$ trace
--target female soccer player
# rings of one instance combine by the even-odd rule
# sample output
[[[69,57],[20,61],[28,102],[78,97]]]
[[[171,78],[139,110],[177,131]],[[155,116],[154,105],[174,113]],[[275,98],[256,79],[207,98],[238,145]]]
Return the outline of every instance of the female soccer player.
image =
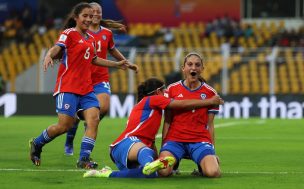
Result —
[[[171,156],[175,159],[175,164],[178,164],[181,159],[187,157],[193,160],[198,166],[204,176],[211,177],[219,177],[221,173],[218,160],[215,154],[214,143],[215,143],[214,132],[214,116],[219,110],[218,106],[210,106],[199,109],[195,109],[191,111],[177,110],[166,111],[164,128],[163,129],[163,145],[161,149],[160,158]],[[217,95],[215,90],[204,82],[200,75],[203,69],[203,60],[199,54],[195,53],[189,53],[184,60],[184,64],[182,69],[185,79],[172,84],[168,87],[167,94],[169,98],[176,99],[208,99]],[[172,174],[172,166],[158,171],[161,176],[168,176]]]
[[[87,32],[95,38],[96,42],[96,53],[98,57],[105,59],[107,58],[107,52],[109,51],[111,55],[115,58],[120,61],[126,59],[115,46],[113,39],[113,33],[109,30],[101,25],[115,29],[122,30],[126,29],[124,25],[114,21],[110,20],[102,20],[102,9],[100,5],[95,2],[89,3],[93,9],[93,17],[92,22]],[[97,97],[99,101],[100,109],[100,120],[107,114],[109,107],[111,91],[109,80],[109,70],[107,67],[103,67],[92,65],[92,77],[94,92]],[[79,120],[77,119],[74,125],[67,133],[65,145],[65,155],[73,155],[73,141],[79,124]]]
[[[90,154],[93,150],[96,137],[99,120],[99,103],[93,91],[93,87],[91,77],[91,63],[101,66],[113,67],[125,69],[127,67],[134,69],[136,68],[124,60],[117,63],[97,57],[95,53],[95,40],[87,31],[92,21],[93,15],[93,8],[87,3],[78,3],[73,9],[65,25],[65,29],[61,34],[56,44],[48,52],[44,60],[44,70],[46,71],[49,66],[53,66],[53,58],[58,57],[63,50],[63,57],[58,72],[54,95],[56,99],[56,111],[58,114],[58,123],[50,126],[46,129],[36,138],[30,140],[30,159],[36,166],[40,166],[42,147],[58,136],[66,132],[72,127],[75,120],[75,114],[78,109],[83,109],[84,117],[87,123],[87,127],[81,145],[80,157],[77,163],[77,167],[82,168],[96,168],[98,164],[90,160]]]
[[[207,107],[222,104],[223,100],[219,96],[215,96],[209,99],[197,100],[173,100],[164,96],[165,86],[163,82],[155,78],[150,78],[140,85],[138,87],[138,102],[132,110],[128,120],[126,128],[123,132],[110,146],[110,156],[120,171],[113,171],[105,166],[101,171],[93,170],[89,171],[84,174],[84,177],[134,177],[138,178],[153,177],[157,176],[156,170],[172,166],[175,161],[173,157],[169,156],[168,157],[164,156],[156,161],[156,163],[150,164],[157,156],[155,144],[155,137],[159,129],[162,116],[162,110],[167,109],[177,109],[181,111],[191,110],[207,106]]]

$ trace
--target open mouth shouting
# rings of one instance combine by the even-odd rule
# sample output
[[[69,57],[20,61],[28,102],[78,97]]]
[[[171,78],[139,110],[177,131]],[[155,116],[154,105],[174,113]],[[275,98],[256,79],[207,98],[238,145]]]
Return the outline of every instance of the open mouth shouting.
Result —
[[[198,74],[194,71],[192,71],[191,70],[190,75],[194,77],[195,76]]]

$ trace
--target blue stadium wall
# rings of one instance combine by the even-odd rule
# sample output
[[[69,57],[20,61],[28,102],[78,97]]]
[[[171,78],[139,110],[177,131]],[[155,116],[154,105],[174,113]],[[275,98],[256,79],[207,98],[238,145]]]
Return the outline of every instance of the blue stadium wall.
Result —
[[[222,118],[247,118],[251,117],[270,118],[297,119],[302,119],[304,116],[304,95],[285,95],[269,96],[255,95],[241,96],[229,95],[224,97],[225,103],[221,108],[221,112],[218,116]],[[36,94],[20,94],[8,93],[0,96],[0,115],[7,117],[19,115],[56,115],[55,110],[55,99],[49,94],[38,95]],[[111,104],[109,114],[110,117],[127,117],[129,114],[136,101],[134,94],[119,95],[113,94],[111,97]]]

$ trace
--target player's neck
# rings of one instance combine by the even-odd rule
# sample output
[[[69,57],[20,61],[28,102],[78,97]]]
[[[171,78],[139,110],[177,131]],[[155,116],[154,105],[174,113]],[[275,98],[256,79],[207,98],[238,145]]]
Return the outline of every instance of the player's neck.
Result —
[[[100,29],[100,25],[95,25],[91,24],[89,28],[90,31],[94,32],[98,32]]]
[[[184,80],[184,82],[183,82],[185,86],[189,87],[188,88],[192,90],[196,89],[201,86],[201,82],[198,80],[194,81]]]
[[[78,31],[79,34],[85,38],[87,37],[87,35],[86,31],[84,31],[77,27],[74,28]]]

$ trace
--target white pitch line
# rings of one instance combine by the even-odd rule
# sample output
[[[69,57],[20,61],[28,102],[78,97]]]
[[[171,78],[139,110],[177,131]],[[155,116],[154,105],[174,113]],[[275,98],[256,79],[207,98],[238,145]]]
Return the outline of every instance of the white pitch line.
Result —
[[[252,123],[260,125],[260,124],[264,124],[265,122],[265,120],[259,120],[254,122],[246,121],[240,121],[230,122],[218,124],[215,125],[215,128],[229,127],[234,126],[241,125],[245,125],[252,124]],[[160,133],[156,135],[156,138],[161,138],[162,136],[162,134]]]
[[[13,171],[31,172],[82,172],[86,170],[76,169],[25,169],[9,168],[0,168],[0,172],[6,171],[10,172],[10,171],[14,172]]]
[[[0,168],[0,172],[15,172],[13,171],[20,172],[83,172],[87,170],[75,169],[26,169],[8,168]],[[277,175],[296,174],[304,174],[304,172],[299,172],[293,171],[289,172],[283,171],[276,172],[268,171],[262,171],[258,172],[252,171],[254,172],[248,171],[224,171],[221,173],[228,174],[260,174]],[[192,171],[179,171],[182,173],[192,173]]]

